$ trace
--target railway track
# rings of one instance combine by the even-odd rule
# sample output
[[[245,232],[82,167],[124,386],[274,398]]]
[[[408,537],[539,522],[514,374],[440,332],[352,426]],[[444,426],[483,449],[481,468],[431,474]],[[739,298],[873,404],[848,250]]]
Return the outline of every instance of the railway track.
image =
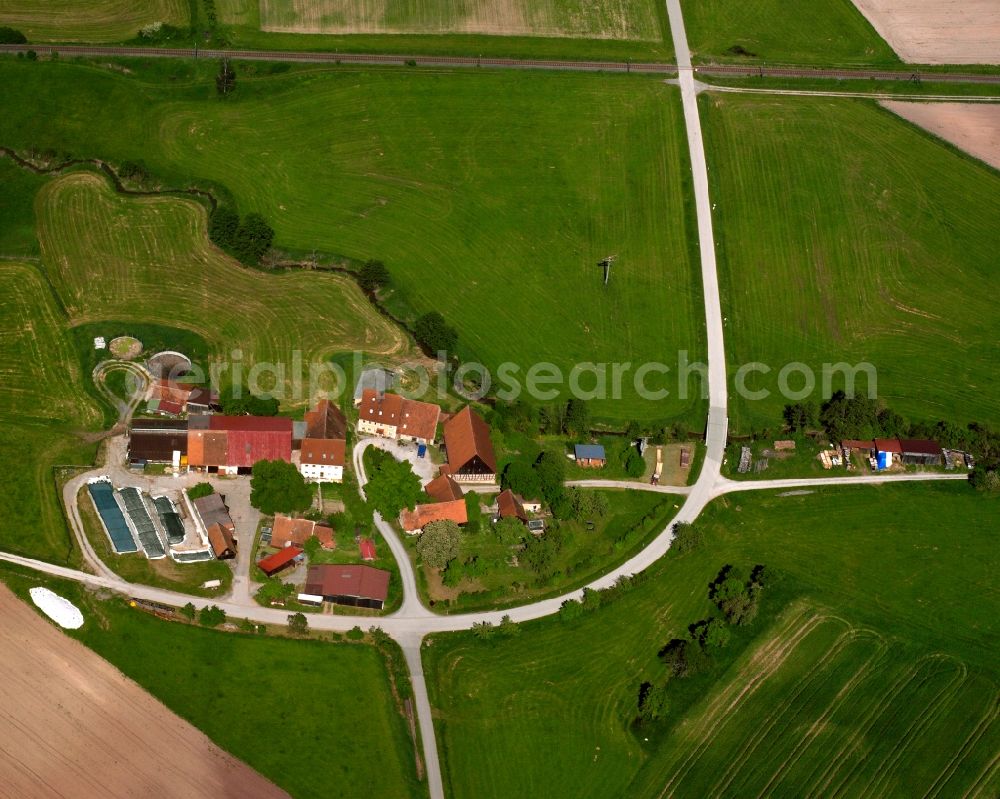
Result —
[[[96,57],[177,58],[192,58],[274,61],[293,63],[326,63],[333,64],[510,69],[676,75],[679,71],[678,65],[669,63],[618,61],[582,61],[455,56],[376,54],[303,51],[177,48],[70,45],[23,44],[19,45],[0,45],[0,52],[24,52],[31,50],[44,55],[55,53],[66,56]],[[916,70],[881,70],[787,66],[743,65],[701,65],[692,67],[692,71],[699,76],[848,80],[870,80],[982,84],[1000,85],[1000,74],[945,72],[920,73]]]

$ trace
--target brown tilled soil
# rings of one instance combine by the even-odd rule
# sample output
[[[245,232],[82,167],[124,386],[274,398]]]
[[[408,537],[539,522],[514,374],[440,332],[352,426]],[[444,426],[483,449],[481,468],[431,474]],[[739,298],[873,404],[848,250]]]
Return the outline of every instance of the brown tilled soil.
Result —
[[[907,120],[925,129],[971,155],[1000,170],[1000,104],[981,104],[944,102],[936,103],[885,101],[882,105]]]
[[[0,795],[26,799],[62,797],[69,799],[153,799],[208,797],[219,799],[288,797],[286,793],[219,747],[82,644],[71,639],[0,585],[0,709]]]
[[[904,62],[928,64],[1000,64],[1000,3],[996,0],[854,0],[855,4]]]

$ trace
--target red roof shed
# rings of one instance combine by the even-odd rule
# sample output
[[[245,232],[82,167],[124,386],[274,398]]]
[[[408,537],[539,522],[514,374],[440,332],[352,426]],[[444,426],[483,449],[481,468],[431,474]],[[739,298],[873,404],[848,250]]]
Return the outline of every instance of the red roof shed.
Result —
[[[284,568],[293,562],[297,557],[303,553],[303,549],[293,546],[289,546],[259,561],[257,565],[266,575],[270,576]]]

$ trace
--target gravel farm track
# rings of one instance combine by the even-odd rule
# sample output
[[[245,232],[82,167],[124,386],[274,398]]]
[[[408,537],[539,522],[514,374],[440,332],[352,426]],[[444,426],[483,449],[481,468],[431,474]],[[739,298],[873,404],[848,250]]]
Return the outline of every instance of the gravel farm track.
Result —
[[[692,66],[678,0],[668,0],[667,6],[678,64],[545,60],[264,51],[29,45],[1,46],[3,51],[34,51],[43,55],[58,51],[60,56],[202,58],[364,65],[410,65],[451,68],[531,69],[676,75],[681,88],[696,204],[708,346],[710,406],[706,434],[707,455],[697,482],[686,491],[686,499],[674,521],[693,522],[712,500],[729,492],[781,488],[797,488],[919,480],[962,480],[962,475],[923,474],[858,478],[825,478],[734,483],[720,476],[728,428],[728,403],[722,315],[716,266],[707,166],[699,116],[695,75],[912,81],[918,75],[912,70],[815,69],[795,67]],[[498,623],[505,614],[518,623],[556,613],[565,600],[579,598],[580,591],[504,611],[446,616],[435,615],[420,603],[412,564],[391,526],[376,516],[377,525],[399,561],[404,587],[404,602],[400,611],[380,619],[378,625],[400,643],[410,668],[431,799],[445,799],[430,702],[423,673],[421,650],[424,637],[430,633],[468,629],[477,622]],[[106,573],[90,574],[0,552],[0,559],[116,592],[178,606],[190,601],[197,607],[217,603],[229,616],[273,624],[286,624],[286,612],[232,599],[218,603],[110,578]],[[610,587],[619,577],[643,571],[666,553],[672,541],[672,526],[662,531],[642,552],[588,586],[595,589]],[[1000,74],[934,73],[933,81],[1000,85]],[[357,624],[354,617],[323,614],[310,621],[315,630],[345,630]],[[365,482],[360,458],[365,441],[353,453],[361,486]]]

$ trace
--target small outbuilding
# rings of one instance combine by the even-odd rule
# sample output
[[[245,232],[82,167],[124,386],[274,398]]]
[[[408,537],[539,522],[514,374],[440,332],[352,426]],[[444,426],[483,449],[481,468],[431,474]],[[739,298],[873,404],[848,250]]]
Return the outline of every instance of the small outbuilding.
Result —
[[[257,563],[258,567],[269,577],[286,568],[292,565],[302,558],[303,551],[300,547],[290,546],[266,557]]]
[[[913,465],[942,465],[943,450],[936,441],[923,439],[912,440],[908,439],[899,440],[901,460],[904,464]]]
[[[602,445],[594,444],[577,444],[574,448],[575,459],[577,464],[585,468],[603,468],[607,462],[605,449]]]
[[[902,452],[898,439],[874,439],[874,446],[878,469],[883,470],[891,467],[894,459],[898,459]]]

